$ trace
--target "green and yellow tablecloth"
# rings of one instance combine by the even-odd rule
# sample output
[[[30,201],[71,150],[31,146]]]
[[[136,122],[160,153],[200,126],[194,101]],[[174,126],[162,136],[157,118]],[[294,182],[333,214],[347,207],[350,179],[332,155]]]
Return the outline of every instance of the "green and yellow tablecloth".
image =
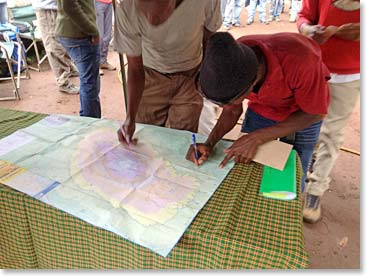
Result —
[[[92,269],[113,268],[136,269],[165,269],[169,268],[184,269],[230,269],[253,268],[305,268],[308,264],[308,257],[304,245],[301,198],[291,201],[283,201],[264,198],[259,195],[259,187],[264,166],[255,163],[248,165],[237,164],[223,182],[212,197],[200,212],[166,259],[113,233],[93,226],[64,212],[43,203],[29,196],[14,190],[0,183],[0,268],[88,268]],[[47,115],[9,110],[0,108],[0,139],[19,129],[33,124]],[[300,180],[301,168],[298,160],[297,180]]]

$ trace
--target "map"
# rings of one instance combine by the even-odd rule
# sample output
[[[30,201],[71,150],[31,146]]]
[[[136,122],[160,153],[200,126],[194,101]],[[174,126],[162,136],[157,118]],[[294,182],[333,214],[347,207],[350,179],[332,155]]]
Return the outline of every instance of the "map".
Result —
[[[176,130],[148,125],[138,124],[134,137],[138,138],[138,144],[134,146],[125,146],[120,144],[117,138],[118,121],[59,115],[50,115],[32,126],[18,131],[0,141],[0,182],[94,225],[117,234],[135,243],[148,248],[164,257],[168,255],[198,213],[210,198],[233,166],[232,162],[222,169],[218,167],[223,158],[223,151],[232,143],[221,141],[216,147],[211,159],[199,167],[184,158],[191,141],[191,132]],[[205,141],[206,136],[197,135],[198,142]]]

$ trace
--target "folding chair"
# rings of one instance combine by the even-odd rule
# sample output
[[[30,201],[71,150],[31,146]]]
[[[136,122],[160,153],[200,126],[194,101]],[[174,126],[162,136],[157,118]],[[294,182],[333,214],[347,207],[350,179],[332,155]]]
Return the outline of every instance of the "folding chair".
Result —
[[[37,43],[42,43],[41,37],[35,25],[36,19],[36,15],[34,10],[30,1],[25,1],[26,4],[23,5],[13,6],[8,5],[9,22],[15,25],[21,25],[26,26],[29,31],[25,32],[20,31],[17,33],[18,43],[22,40],[30,40],[30,45],[26,49],[26,54],[33,48],[35,53],[37,62],[37,68],[29,66],[30,69],[40,72],[41,70],[41,65],[47,58],[46,52],[42,57],[41,55]]]
[[[21,45],[17,42],[0,42],[0,59],[5,59],[8,66],[10,77],[1,77],[0,80],[11,80],[13,84],[14,88],[13,92],[13,96],[0,97],[0,100],[21,100],[19,93],[20,85],[20,78],[29,78],[29,74],[28,69],[26,65],[24,57],[22,53],[22,49]],[[18,59],[16,60],[12,59],[12,54],[14,50],[14,45],[17,45],[17,52]],[[25,65],[25,77],[21,72],[21,68],[22,60]],[[17,64],[17,73],[15,76],[13,68],[13,64]]]

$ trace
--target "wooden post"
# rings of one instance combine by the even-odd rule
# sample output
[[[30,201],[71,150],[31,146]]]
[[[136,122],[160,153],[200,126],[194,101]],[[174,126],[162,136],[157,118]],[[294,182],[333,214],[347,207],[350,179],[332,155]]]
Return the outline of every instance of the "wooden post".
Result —
[[[122,85],[124,98],[125,106],[125,110],[127,114],[127,83],[125,69],[125,63],[123,54],[119,53],[120,72],[121,73]],[[115,21],[116,23],[116,0],[113,0],[112,2],[114,11]],[[115,25],[116,27],[116,24]]]

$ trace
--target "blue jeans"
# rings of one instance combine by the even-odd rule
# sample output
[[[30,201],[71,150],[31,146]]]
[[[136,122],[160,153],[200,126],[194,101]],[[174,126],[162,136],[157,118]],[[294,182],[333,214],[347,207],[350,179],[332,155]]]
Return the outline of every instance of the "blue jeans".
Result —
[[[283,0],[271,0],[269,14],[274,17],[279,17],[283,8]]]
[[[245,2],[243,1],[245,0],[231,0],[227,1],[224,14],[224,25],[230,26],[232,22],[232,24],[240,24],[240,20],[239,19],[242,8]]]
[[[101,111],[99,95],[100,89],[99,64],[100,64],[100,49],[99,45],[92,45],[90,38],[77,39],[64,37],[59,37],[59,40],[70,56],[77,67],[79,73],[80,83],[80,116],[85,116],[97,118],[101,118]]]
[[[291,141],[286,138],[281,138],[280,140],[285,143],[292,144],[294,148],[300,157],[303,171],[304,173],[301,184],[302,184],[302,192],[305,186],[305,181],[307,174],[308,169],[310,165],[314,148],[318,140],[319,135],[322,122],[323,121],[319,121],[304,129],[296,132],[293,141]],[[277,121],[271,120],[264,117],[256,113],[248,108],[246,112],[241,131],[248,133],[252,132],[258,129],[269,127],[278,123]]]
[[[4,3],[0,3],[0,23],[3,24],[7,23],[7,4],[6,2]]]
[[[248,16],[248,20],[254,20],[254,19],[256,12],[257,6],[258,6],[259,15],[259,19],[261,22],[265,22],[266,20],[266,6],[267,0],[251,0],[249,6],[247,6]],[[258,1],[259,1],[259,5],[257,5]]]
[[[225,15],[225,9],[228,1],[226,0],[221,0],[221,11],[222,19],[224,19]]]
[[[109,45],[112,37],[112,17],[113,11],[112,13],[113,8],[112,3],[107,4],[97,1],[95,1],[96,13],[96,17],[98,30],[100,34],[100,44],[101,56],[100,63],[102,64],[106,64],[107,62],[107,58]]]

